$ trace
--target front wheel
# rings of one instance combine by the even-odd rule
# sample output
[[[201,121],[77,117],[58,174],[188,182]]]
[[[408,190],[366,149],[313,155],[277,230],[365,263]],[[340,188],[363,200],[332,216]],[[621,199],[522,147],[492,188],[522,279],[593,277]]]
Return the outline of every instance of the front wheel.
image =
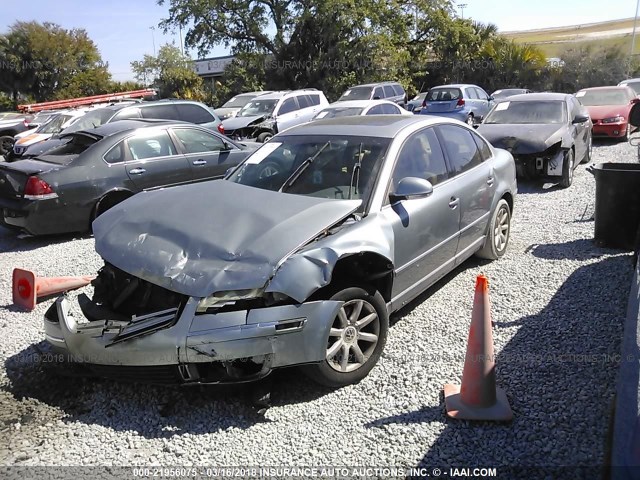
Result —
[[[14,139],[12,136],[8,136],[4,135],[6,136],[0,136],[0,156],[6,156],[12,151],[14,143]]]
[[[336,293],[330,299],[344,302],[332,322],[328,337],[323,340],[326,347],[326,358],[320,363],[302,367],[303,371],[314,381],[323,385],[336,388],[359,382],[368,374],[377,362],[385,345],[389,326],[389,320],[385,303],[380,293],[374,290],[370,292],[360,287],[349,287]]]
[[[574,154],[573,149],[569,149],[565,154],[563,160],[563,164],[562,177],[560,182],[560,186],[564,188],[568,188],[572,184],[574,172]]]
[[[493,213],[484,245],[481,250],[476,253],[478,257],[491,260],[496,260],[504,255],[507,248],[510,236],[510,225],[511,213],[509,205],[505,199],[500,199]]]
[[[257,142],[260,143],[264,143],[271,139],[273,136],[273,134],[269,132],[264,132],[260,134],[259,134],[257,138]]]

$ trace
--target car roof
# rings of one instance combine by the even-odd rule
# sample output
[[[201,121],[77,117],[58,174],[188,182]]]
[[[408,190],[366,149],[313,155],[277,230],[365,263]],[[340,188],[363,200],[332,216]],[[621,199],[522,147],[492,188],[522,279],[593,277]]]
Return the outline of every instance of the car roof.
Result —
[[[370,116],[351,116],[317,120],[287,129],[283,135],[348,135],[374,137],[393,138],[402,130],[417,123],[425,126],[446,123],[454,123],[450,120],[442,117],[418,115],[411,116],[397,115],[374,115]]]
[[[631,79],[627,79],[623,80],[618,84],[619,86],[630,82],[640,82],[640,78],[629,78]]]
[[[542,93],[537,93],[521,94],[510,96],[500,100],[500,102],[515,101],[563,101],[572,96],[573,95],[561,93],[544,92]]]
[[[474,84],[447,84],[443,85],[440,85],[432,87],[431,89],[440,88],[458,88],[475,87],[480,88],[480,87]]]
[[[376,105],[383,104],[398,105],[393,102],[387,100],[379,99],[374,100],[350,100],[344,101],[334,102],[328,105],[322,109],[335,108],[358,108],[356,107],[364,108]]]
[[[619,85],[617,86],[610,86],[592,87],[580,89],[579,91],[597,91],[616,90],[626,90],[631,87],[626,86],[628,85]]]
[[[83,133],[96,134],[102,137],[106,137],[123,131],[141,128],[156,126],[183,125],[187,125],[196,126],[187,122],[182,122],[173,120],[151,119],[126,119],[104,124],[92,129],[80,130],[76,132],[72,132],[71,135],[78,133]]]
[[[399,82],[395,81],[384,81],[382,82],[378,82],[363,84],[355,85],[348,88],[363,87],[373,87],[383,85],[396,85],[394,84],[400,85]]]

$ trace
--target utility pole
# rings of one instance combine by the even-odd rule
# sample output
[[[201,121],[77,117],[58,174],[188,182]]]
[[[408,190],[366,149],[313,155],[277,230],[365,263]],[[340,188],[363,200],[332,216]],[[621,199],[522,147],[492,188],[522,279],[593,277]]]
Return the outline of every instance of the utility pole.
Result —
[[[150,27],[149,27],[152,33],[153,51],[154,58],[156,55],[155,38],[154,34],[155,28],[156,27],[152,26]]]
[[[636,34],[636,27],[638,15],[640,4],[640,0],[637,0],[636,9],[634,19],[633,31],[632,38],[630,54],[629,63],[627,74],[627,77],[631,76],[630,75],[631,65],[632,63],[635,46]]]
[[[460,8],[461,14],[461,19],[464,20],[464,7],[465,9],[468,5],[466,3],[462,3],[458,5],[459,10]]]
[[[183,40],[182,34],[181,25],[179,25],[179,29],[180,45],[182,55],[184,55]]]

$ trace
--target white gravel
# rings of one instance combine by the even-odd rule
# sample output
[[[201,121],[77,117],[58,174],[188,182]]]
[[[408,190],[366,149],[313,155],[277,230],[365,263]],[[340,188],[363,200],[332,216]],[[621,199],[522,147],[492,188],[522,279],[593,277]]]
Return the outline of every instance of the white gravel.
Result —
[[[16,267],[31,269],[44,276],[93,274],[101,265],[92,237],[22,238],[0,228],[0,465],[210,465],[423,466],[498,467],[503,465],[594,466],[593,477],[605,460],[606,438],[617,372],[623,322],[632,269],[630,254],[593,246],[595,180],[581,164],[571,188],[565,190],[521,182],[513,219],[511,243],[506,257],[495,263],[467,262],[407,308],[395,315],[383,359],[361,384],[333,391],[312,385],[293,368],[273,375],[272,406],[265,413],[256,412],[248,399],[251,388],[165,388],[55,375],[44,356],[42,318],[52,300],[42,303],[31,313],[18,312],[11,304],[11,270]],[[516,417],[511,424],[467,423],[445,418],[441,390],[444,383],[459,383],[470,320],[475,276],[481,272],[489,276],[499,385],[505,389]],[[594,161],[636,161],[635,149],[624,143],[599,142],[594,149]]]

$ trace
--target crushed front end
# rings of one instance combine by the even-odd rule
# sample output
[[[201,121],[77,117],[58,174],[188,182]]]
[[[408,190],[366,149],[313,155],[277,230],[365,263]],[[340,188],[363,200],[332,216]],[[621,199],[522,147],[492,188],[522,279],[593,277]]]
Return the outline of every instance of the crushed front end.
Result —
[[[557,143],[551,147],[541,152],[522,154],[517,153],[516,149],[510,149],[515,161],[517,176],[523,178],[535,179],[562,176],[564,158],[566,153],[566,149],[561,148],[561,144]]]
[[[46,340],[59,352],[65,354],[69,360],[84,365],[93,375],[141,382],[167,384],[226,383],[253,381],[266,376],[273,368],[322,361],[326,355],[320,338],[326,338],[332,322],[342,303],[333,301],[298,303],[283,295],[266,293],[262,290],[247,292],[227,292],[204,298],[191,297],[168,290],[131,275],[107,263],[93,282],[93,298],[81,293],[78,297],[64,296],[58,298],[45,315],[44,323]]]

